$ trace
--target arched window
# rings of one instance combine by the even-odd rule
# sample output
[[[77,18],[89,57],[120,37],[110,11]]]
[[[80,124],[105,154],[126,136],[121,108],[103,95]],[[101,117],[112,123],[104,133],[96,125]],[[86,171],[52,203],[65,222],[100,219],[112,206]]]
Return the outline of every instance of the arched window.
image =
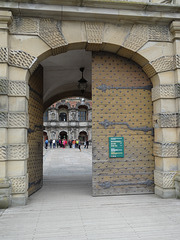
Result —
[[[59,121],[67,121],[67,114],[65,112],[61,112],[59,116]]]
[[[80,108],[78,113],[78,117],[79,121],[87,121],[87,110],[83,108]]]

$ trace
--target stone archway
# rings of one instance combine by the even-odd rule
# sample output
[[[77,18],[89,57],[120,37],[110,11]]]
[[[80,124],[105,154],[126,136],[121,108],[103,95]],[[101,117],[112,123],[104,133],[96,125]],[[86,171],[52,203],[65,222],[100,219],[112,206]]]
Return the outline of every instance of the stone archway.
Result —
[[[85,144],[83,143],[86,142],[88,140],[88,136],[86,131],[82,131],[78,133],[80,134],[79,135],[78,139],[80,140],[81,144]]]
[[[66,131],[62,131],[59,133],[59,137],[61,140],[66,139],[68,142],[68,136]]]
[[[127,58],[139,64],[150,79],[153,84],[152,95],[153,107],[154,111],[153,122],[155,129],[155,137],[153,147],[153,153],[155,156],[155,193],[163,197],[175,196],[174,183],[173,179],[178,170],[178,166],[177,159],[179,146],[177,136],[179,114],[177,110],[178,107],[176,101],[179,96],[178,90],[179,85],[175,78],[175,74],[179,68],[179,56],[176,41],[179,41],[176,37],[178,29],[178,22],[172,23],[170,30],[168,25],[162,25],[130,23],[119,25],[110,23],[75,21],[77,22],[65,21],[58,21],[53,19],[41,18],[14,17],[8,33],[8,21],[13,18],[9,12],[4,11],[3,23],[7,27],[1,29],[6,37],[1,41],[1,61],[2,71],[0,80],[2,85],[1,92],[1,131],[3,137],[0,148],[1,171],[2,181],[4,185],[3,189],[8,189],[9,195],[3,195],[2,200],[4,206],[9,206],[12,197],[12,203],[20,205],[25,204],[27,200],[28,178],[27,166],[28,152],[28,140],[26,136],[27,130],[30,132],[35,131],[33,128],[29,128],[27,103],[29,98],[28,89],[28,85],[29,79],[35,69],[41,61],[49,56],[58,54],[73,49],[79,49],[83,48],[92,51],[108,51]],[[59,97],[57,96],[47,99],[45,105],[48,106]],[[70,96],[72,91],[63,93]],[[36,131],[40,129],[40,125],[36,125]],[[40,97],[39,91],[33,93]],[[172,36],[175,42],[170,41]],[[16,170],[12,167],[16,164]],[[172,50],[174,45],[175,53]],[[166,52],[161,50],[166,48]],[[37,113],[41,113],[38,108]]]

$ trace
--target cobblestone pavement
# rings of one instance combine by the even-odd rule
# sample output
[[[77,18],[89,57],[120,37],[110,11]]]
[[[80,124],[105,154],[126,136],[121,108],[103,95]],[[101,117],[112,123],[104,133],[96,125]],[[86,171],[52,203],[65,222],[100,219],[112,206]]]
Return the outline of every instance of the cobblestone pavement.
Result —
[[[153,194],[145,195],[138,195],[94,197],[91,196],[91,149],[82,149],[82,153],[77,149],[66,149],[53,149],[45,151],[44,160],[44,185],[42,189],[30,197],[26,206],[20,207],[12,207],[6,210],[0,210],[0,240],[100,240],[109,240],[113,239],[118,240],[157,240],[161,239],[166,240],[180,240],[180,200],[174,199],[161,199]]]

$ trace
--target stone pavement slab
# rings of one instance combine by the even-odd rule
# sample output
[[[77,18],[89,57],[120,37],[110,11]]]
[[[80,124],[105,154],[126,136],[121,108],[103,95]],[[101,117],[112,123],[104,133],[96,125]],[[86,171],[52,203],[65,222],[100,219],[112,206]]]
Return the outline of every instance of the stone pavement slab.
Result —
[[[180,240],[180,201],[177,199],[161,199],[153,194],[93,197],[91,195],[91,178],[92,170],[91,149],[82,149],[82,153],[77,149],[70,149],[52,149],[45,152],[44,159],[44,187],[36,193],[29,197],[28,204],[22,207],[12,207],[6,210],[0,210],[0,240],[82,240],[127,240],[157,240],[161,239],[166,240]]]

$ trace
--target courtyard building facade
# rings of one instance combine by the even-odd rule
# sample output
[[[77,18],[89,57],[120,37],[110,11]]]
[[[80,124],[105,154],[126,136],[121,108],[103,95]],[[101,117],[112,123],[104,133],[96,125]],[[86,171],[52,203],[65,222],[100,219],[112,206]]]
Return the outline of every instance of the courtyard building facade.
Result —
[[[59,101],[52,105],[45,111],[43,119],[43,123],[44,129],[43,133],[45,142],[45,139],[51,140],[49,139],[66,139],[66,141],[79,139],[83,145],[87,140],[90,144],[92,141],[92,102],[86,99],[77,97],[75,98],[64,99]]]

